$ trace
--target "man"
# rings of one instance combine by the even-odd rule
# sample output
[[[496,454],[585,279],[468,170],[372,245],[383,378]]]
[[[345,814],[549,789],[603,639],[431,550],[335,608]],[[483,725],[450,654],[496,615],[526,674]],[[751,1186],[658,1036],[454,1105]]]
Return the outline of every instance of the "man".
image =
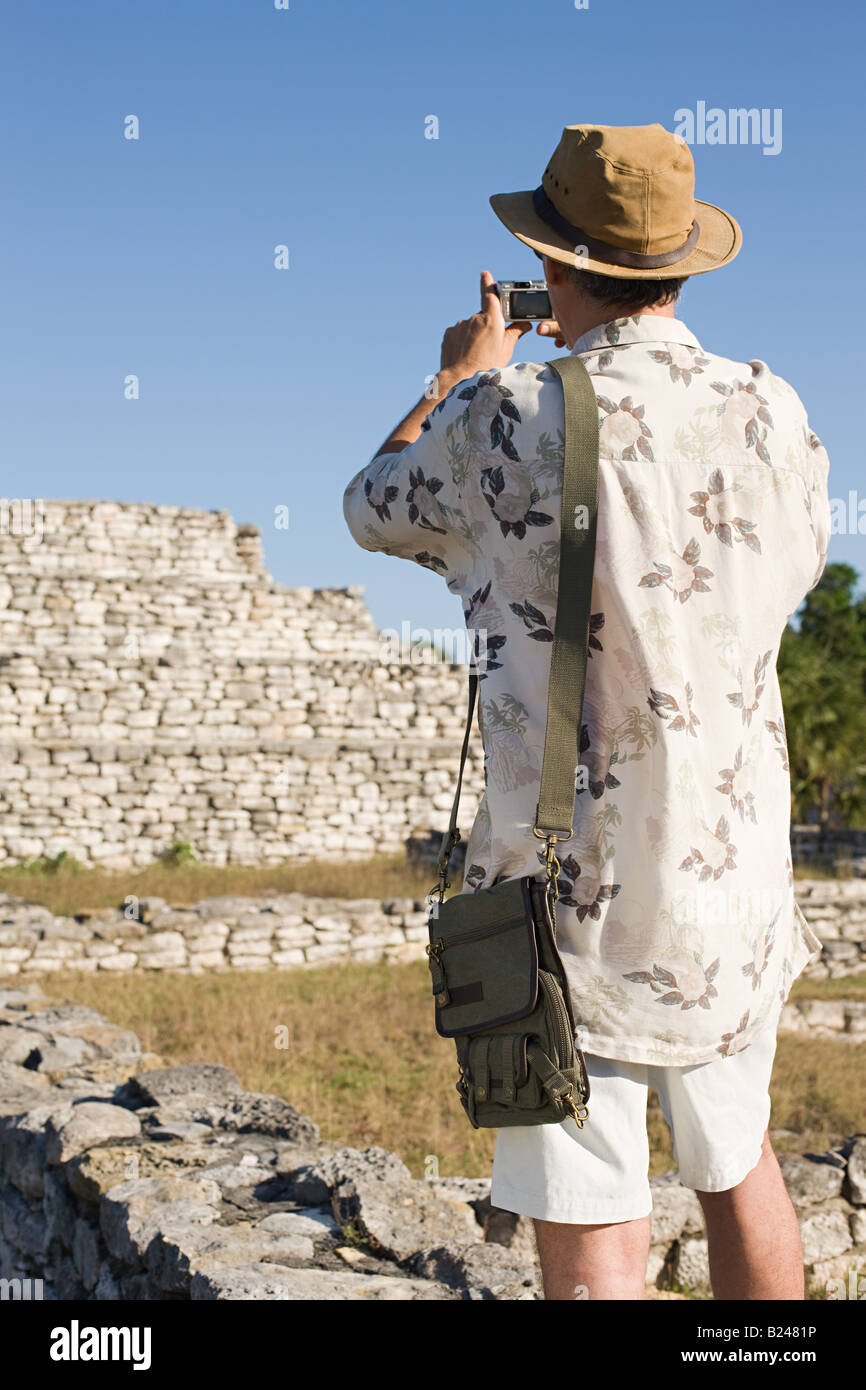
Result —
[[[693,157],[684,142],[658,125],[631,127],[567,126],[535,192],[496,195],[489,201],[505,226],[542,258],[555,320],[538,329],[582,358],[597,393],[601,436],[597,540],[573,837],[559,874],[558,936],[592,1088],[589,1121],[499,1129],[490,1192],[495,1205],[534,1217],[546,1298],[643,1298],[651,1211],[645,1107],[649,1086],[659,1094],[683,1182],[698,1193],[707,1225],[713,1291],[720,1299],[801,1299],[805,1295],[798,1224],[769,1141],[769,1086],[778,1017],[791,985],[820,947],[794,900],[789,838],[790,778],[776,659],[785,623],[823,571],[829,539],[828,459],[795,392],[762,361],[735,362],[711,353],[673,312],[684,279],[726,266],[740,250],[741,229],[727,212],[694,198]],[[467,847],[464,892],[540,870],[533,828],[544,737],[553,617],[556,609],[564,420],[561,385],[547,365],[508,362],[528,323],[505,325],[491,275],[482,273],[482,311],[444,333],[436,401],[422,398],[345,491],[344,514],[357,543],[431,567],[461,599],[479,654],[486,790]]]

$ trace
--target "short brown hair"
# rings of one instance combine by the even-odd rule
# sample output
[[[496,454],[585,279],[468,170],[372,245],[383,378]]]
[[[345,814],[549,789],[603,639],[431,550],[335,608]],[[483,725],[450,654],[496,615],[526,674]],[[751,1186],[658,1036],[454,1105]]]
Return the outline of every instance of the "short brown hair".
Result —
[[[676,301],[688,277],[652,280],[619,278],[586,271],[567,265],[569,276],[576,285],[589,296],[602,302],[637,311],[643,308],[671,303]]]

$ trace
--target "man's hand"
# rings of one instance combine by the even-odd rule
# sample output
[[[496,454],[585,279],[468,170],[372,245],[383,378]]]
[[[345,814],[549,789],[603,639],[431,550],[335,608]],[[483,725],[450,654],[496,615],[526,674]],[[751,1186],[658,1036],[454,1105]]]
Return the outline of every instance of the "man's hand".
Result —
[[[560,326],[556,320],[545,320],[538,323],[536,331],[539,335],[553,337],[555,338],[555,346],[559,348],[566,346],[566,341],[562,333]]]
[[[487,270],[481,272],[481,311],[447,329],[442,342],[440,368],[458,382],[478,372],[509,364],[517,341],[533,326],[529,321],[519,321],[506,326],[494,279]]]
[[[423,421],[430,413],[437,401],[441,401],[455,385],[478,372],[509,364],[516,343],[533,325],[528,321],[515,322],[506,327],[493,277],[487,270],[481,273],[481,312],[446,330],[442,344],[440,370],[423,398],[395,428],[374,456],[401,452],[419,438]]]

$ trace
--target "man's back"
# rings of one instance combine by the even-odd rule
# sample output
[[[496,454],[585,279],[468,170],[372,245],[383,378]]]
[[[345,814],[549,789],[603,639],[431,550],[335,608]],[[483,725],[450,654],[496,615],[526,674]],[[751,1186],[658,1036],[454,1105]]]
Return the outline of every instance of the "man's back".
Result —
[[[762,362],[736,363],[705,351],[680,319],[640,314],[595,327],[575,342],[598,394],[600,430],[599,504],[590,642],[572,840],[563,846],[557,930],[579,1021],[577,1044],[589,1053],[635,1061],[689,1066],[741,1048],[776,1019],[788,988],[818,944],[794,902],[789,847],[790,784],[776,657],[785,623],[823,570],[829,537],[827,457],[796,394]],[[524,363],[476,375],[454,388],[430,414],[415,445],[376,460],[346,490],[345,516],[358,543],[413,559],[441,574],[461,598],[479,658],[486,791],[467,847],[465,888],[539,870],[539,843],[532,835],[541,766],[559,559],[563,412],[560,382],[548,366]]]

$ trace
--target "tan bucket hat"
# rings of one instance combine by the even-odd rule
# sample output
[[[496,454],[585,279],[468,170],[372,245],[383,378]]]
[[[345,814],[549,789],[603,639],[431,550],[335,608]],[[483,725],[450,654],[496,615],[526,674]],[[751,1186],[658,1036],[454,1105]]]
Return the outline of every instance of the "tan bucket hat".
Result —
[[[507,229],[532,249],[580,269],[621,278],[656,279],[697,275],[724,266],[737,255],[743,240],[738,221],[717,206],[694,198],[694,160],[686,140],[658,124],[630,127],[582,125],[566,126],[536,190],[491,195],[490,204]]]

